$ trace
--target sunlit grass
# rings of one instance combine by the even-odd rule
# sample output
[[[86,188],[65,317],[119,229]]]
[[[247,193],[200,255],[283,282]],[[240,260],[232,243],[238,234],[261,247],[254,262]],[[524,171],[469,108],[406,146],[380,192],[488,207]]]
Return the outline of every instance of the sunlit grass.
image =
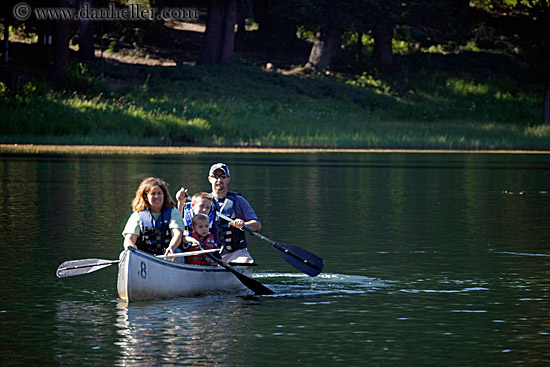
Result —
[[[488,95],[490,88],[488,83],[477,83],[471,80],[467,80],[456,78],[450,78],[446,80],[445,87],[452,93],[464,96],[472,95],[470,96],[483,95]]]
[[[525,135],[529,137],[546,139],[550,139],[550,126],[546,125],[538,125],[540,126],[535,126],[529,127],[525,129]]]
[[[0,88],[1,142],[100,144],[224,145],[314,147],[425,148],[471,149],[524,147],[531,148],[548,147],[549,128],[539,126],[541,97],[532,86],[521,86],[507,79],[490,78],[480,79],[468,74],[424,70],[417,73],[399,73],[391,78],[382,78],[366,73],[334,79],[317,76],[287,76],[239,64],[229,67],[214,67],[140,68],[137,77],[127,78],[123,68],[112,65],[107,69],[107,80],[101,82],[92,76],[93,72],[84,67],[72,69],[71,84],[53,89],[36,79],[17,92],[5,87]]]

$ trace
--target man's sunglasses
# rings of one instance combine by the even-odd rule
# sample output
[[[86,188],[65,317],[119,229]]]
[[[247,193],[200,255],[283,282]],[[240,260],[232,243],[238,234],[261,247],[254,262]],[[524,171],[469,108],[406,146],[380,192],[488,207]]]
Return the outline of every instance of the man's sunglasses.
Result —
[[[225,179],[229,177],[228,175],[224,174],[212,174],[211,177],[215,179]]]

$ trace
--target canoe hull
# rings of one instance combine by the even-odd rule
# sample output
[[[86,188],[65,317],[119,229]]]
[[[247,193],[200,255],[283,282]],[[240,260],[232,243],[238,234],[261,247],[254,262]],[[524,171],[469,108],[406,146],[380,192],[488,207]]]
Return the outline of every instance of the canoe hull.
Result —
[[[212,292],[240,290],[244,288],[243,284],[231,273],[221,266],[204,266],[179,264],[157,258],[144,252],[132,249],[123,251],[120,256],[117,286],[119,296],[122,301],[133,301],[191,296]],[[235,270],[248,276],[252,273],[252,266],[232,266]]]

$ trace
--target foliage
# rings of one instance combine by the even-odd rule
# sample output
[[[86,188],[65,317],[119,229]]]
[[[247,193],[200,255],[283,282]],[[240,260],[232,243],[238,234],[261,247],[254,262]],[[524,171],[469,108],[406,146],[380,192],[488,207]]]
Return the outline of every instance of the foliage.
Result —
[[[486,20],[498,35],[504,36],[507,41],[513,44],[519,60],[529,67],[530,77],[534,80],[541,80],[548,85],[550,84],[550,75],[547,71],[550,57],[550,26],[550,0],[477,0],[473,2],[475,6],[488,14]]]
[[[515,147],[539,147],[547,145],[548,129],[534,127],[539,118],[536,106],[541,102],[534,85],[526,87],[511,79],[500,78],[502,69],[453,72],[460,61],[450,56],[427,64],[426,59],[417,60],[403,56],[399,63],[400,71],[395,76],[381,79],[367,73],[332,77],[287,75],[238,64],[228,67],[204,66],[180,66],[176,68],[150,67],[134,67],[131,79],[125,66],[108,65],[105,80],[98,80],[96,66],[72,65],[67,83],[49,90],[46,81],[35,81],[25,90],[4,92],[1,98],[0,110],[3,120],[0,132],[2,142],[64,143],[155,144],[179,145],[184,144],[219,145],[356,147],[464,148]],[[487,54],[486,63],[494,63]]]
[[[53,82],[44,77],[50,66],[34,55],[25,55],[18,71],[30,76],[28,83],[13,86],[10,82],[11,69],[2,71],[0,114],[3,118],[0,133],[3,141],[54,139],[73,142],[110,141],[122,143],[180,144],[328,146],[379,147],[383,146],[440,147],[547,146],[548,129],[538,127],[542,85],[550,77],[547,66],[549,55],[548,0],[474,0],[470,23],[460,24],[455,1],[419,1],[342,0],[337,18],[344,31],[342,64],[329,76],[317,73],[288,75],[283,72],[268,72],[237,62],[227,69],[215,66],[131,67],[107,63],[104,79],[99,79],[99,63],[72,62],[64,79]],[[325,8],[330,1],[278,0],[270,2],[270,12],[295,25],[301,39],[310,41],[326,19]],[[395,24],[393,43],[395,75],[379,77],[370,58],[354,58],[360,34],[364,53],[370,56],[374,42],[372,29],[382,20]],[[108,21],[108,51],[115,52],[122,47],[138,49],[150,38],[156,43],[168,42],[173,50],[187,44],[160,37],[145,27]],[[246,50],[246,57],[254,65],[265,64],[260,56]],[[30,32],[42,25],[28,21],[21,29]]]

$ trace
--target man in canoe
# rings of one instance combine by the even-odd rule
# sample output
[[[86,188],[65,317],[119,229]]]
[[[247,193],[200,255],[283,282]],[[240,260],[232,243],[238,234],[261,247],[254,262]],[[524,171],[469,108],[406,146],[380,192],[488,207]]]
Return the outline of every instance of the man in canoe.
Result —
[[[245,226],[253,231],[259,231],[261,228],[261,223],[248,201],[239,193],[228,191],[228,185],[231,179],[229,168],[225,163],[215,163],[210,169],[208,179],[212,187],[212,193],[213,205],[216,211],[234,219],[231,223],[223,219],[218,217],[216,221],[220,243],[223,249],[221,255],[224,263],[251,263],[254,261],[247,249],[247,244],[244,231],[242,230]]]

